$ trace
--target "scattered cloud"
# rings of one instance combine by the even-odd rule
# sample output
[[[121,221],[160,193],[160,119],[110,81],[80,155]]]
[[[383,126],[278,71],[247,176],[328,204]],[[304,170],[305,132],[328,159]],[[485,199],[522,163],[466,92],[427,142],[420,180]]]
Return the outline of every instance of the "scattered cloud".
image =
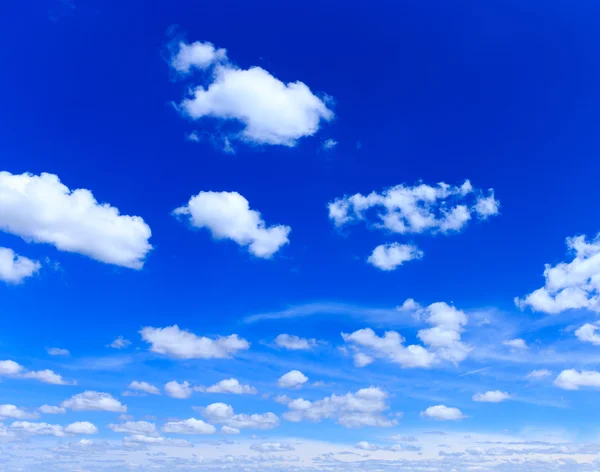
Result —
[[[316,339],[312,339],[302,338],[294,335],[284,334],[279,334],[275,340],[276,345],[283,348],[290,350],[309,350],[313,348],[317,345]]]
[[[107,346],[116,349],[123,349],[131,345],[131,341],[130,341],[126,339],[122,336],[118,336],[112,343]]]
[[[84,391],[84,392],[76,395],[62,402],[60,406],[75,411],[98,411],[121,412],[126,412],[128,408],[108,393],[93,391]]]
[[[114,432],[134,435],[153,436],[159,436],[155,424],[150,422],[144,421],[127,421],[120,424],[109,424],[108,427],[110,429]]]
[[[41,265],[38,261],[34,261],[26,257],[15,254],[13,250],[8,248],[0,247],[0,280],[10,284],[18,284],[23,282],[26,278],[30,277],[39,271]],[[2,197],[2,191],[0,188],[0,200]]]
[[[98,433],[98,428],[93,424],[89,422],[76,422],[71,424],[70,424],[64,428],[64,432],[68,434],[82,435],[92,435]]]
[[[42,405],[38,410],[43,414],[64,414],[66,413],[66,409],[62,407],[49,405]]]
[[[600,388],[600,372],[594,371],[578,371],[574,369],[568,369],[561,372],[553,383],[560,388],[567,390],[578,390],[582,387],[589,387]]]
[[[177,381],[171,381],[166,384],[164,388],[167,395],[173,398],[180,399],[186,399],[192,396],[192,389],[187,381],[182,383],[178,383]]]
[[[54,347],[52,348],[48,348],[46,349],[49,355],[54,356],[62,356],[66,357],[70,356],[70,352],[66,349],[63,349]]]
[[[279,418],[275,414],[270,412],[262,414],[236,414],[232,406],[222,403],[214,403],[204,408],[197,407],[193,408],[204,416],[210,424],[222,424],[239,430],[244,429],[258,429],[262,430],[273,429],[279,425]]]
[[[600,347],[600,334],[598,334],[599,327],[594,324],[586,323],[575,331],[575,335],[580,341],[590,343]]]
[[[330,139],[325,140],[322,145],[322,148],[325,150],[330,150],[336,147],[338,143],[336,140],[330,138]]]
[[[293,389],[297,389],[302,387],[309,379],[301,372],[297,370],[292,370],[279,378],[277,383],[280,388]]]
[[[127,388],[130,390],[124,393],[125,396],[130,396],[147,394],[154,395],[161,395],[160,390],[155,386],[147,382],[132,381]]]
[[[205,70],[215,63],[226,61],[227,57],[227,53],[225,49],[216,49],[213,44],[209,42],[201,42],[197,41],[190,44],[184,42],[180,42],[178,51],[171,59],[171,66],[177,71],[183,74],[187,74],[193,69]]]
[[[437,405],[428,408],[420,413],[422,417],[426,417],[437,420],[443,421],[450,420],[454,421],[466,418],[466,416],[459,409],[445,406],[446,405]]]
[[[248,200],[236,192],[203,192],[191,197],[187,205],[175,209],[173,214],[188,219],[190,224],[196,228],[206,228],[210,231],[214,239],[229,239],[244,247],[254,256],[266,259],[270,258],[283,246],[289,243],[288,236],[291,230],[290,226],[279,225],[267,226],[260,212],[250,209]]]
[[[497,390],[495,391],[488,391],[484,393],[479,393],[475,394],[472,398],[475,402],[494,403],[499,403],[511,399],[511,395],[505,392]]]
[[[198,391],[211,393],[242,394],[251,394],[253,395],[258,393],[256,388],[249,385],[242,385],[238,380],[234,378],[230,378],[221,381],[207,388],[203,387],[194,387],[194,390]]]
[[[57,385],[71,385],[75,383],[71,382],[68,382],[63,379],[62,376],[49,369],[39,371],[33,371],[27,372],[22,375],[23,378],[34,379],[44,383],[52,384]]]
[[[14,405],[8,404],[0,405],[0,419],[5,419],[9,418],[16,419],[30,419],[40,417],[37,413],[28,411],[20,408]]]
[[[0,172],[0,230],[19,236],[27,241],[50,244],[62,251],[77,253],[105,263],[135,269],[141,269],[147,254],[152,248],[148,241],[152,231],[140,216],[121,215],[118,209],[106,203],[102,204],[96,201],[91,191],[84,189],[69,190],[56,175],[45,173],[38,175],[28,174],[14,175],[8,172]],[[32,270],[31,264],[25,264]]]
[[[20,374],[24,369],[24,367],[14,361],[10,360],[4,360],[0,362],[0,376],[14,376]]]
[[[534,370],[530,372],[527,376],[527,378],[536,379],[547,377],[552,375],[552,372],[546,369],[541,369],[537,370]]]
[[[421,259],[423,256],[423,252],[413,245],[395,243],[378,245],[366,261],[372,265],[384,271],[390,271],[394,270],[405,263],[412,260]]]
[[[295,449],[291,444],[276,442],[261,442],[263,443],[258,443],[250,445],[250,449],[258,452],[265,453],[283,452],[290,451],[294,451]]]
[[[353,359],[354,361],[354,365],[359,368],[365,367],[366,366],[372,363],[374,360],[373,358],[363,353],[359,352],[354,354]]]
[[[212,425],[198,419],[190,418],[189,419],[180,421],[168,422],[163,426],[162,431],[167,433],[186,434],[204,434],[202,435],[213,434],[216,432],[216,428]]]
[[[513,349],[519,350],[523,350],[528,349],[528,347],[526,343],[523,339],[517,338],[518,339],[514,339],[508,340],[503,342],[503,345],[507,346]]]

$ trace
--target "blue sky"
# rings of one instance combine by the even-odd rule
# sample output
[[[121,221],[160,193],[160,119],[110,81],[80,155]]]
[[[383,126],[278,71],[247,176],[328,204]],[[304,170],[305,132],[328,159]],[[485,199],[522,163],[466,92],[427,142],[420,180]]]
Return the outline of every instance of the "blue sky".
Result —
[[[600,468],[597,397],[600,386],[600,241],[597,237],[600,105],[597,7],[590,2],[498,2],[386,1],[373,4],[321,2],[177,2],[40,0],[0,5],[4,94],[0,111],[0,291],[4,326],[0,333],[0,445],[2,470],[95,471],[203,470],[336,471],[390,470],[591,471]]]

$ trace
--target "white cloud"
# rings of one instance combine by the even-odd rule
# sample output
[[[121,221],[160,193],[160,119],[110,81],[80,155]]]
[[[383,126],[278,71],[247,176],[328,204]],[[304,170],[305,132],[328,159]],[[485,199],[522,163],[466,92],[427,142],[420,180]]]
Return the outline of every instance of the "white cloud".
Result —
[[[391,271],[402,265],[406,262],[417,259],[421,259],[423,256],[423,252],[413,245],[394,243],[377,246],[367,260],[372,265],[384,271]]]
[[[317,345],[316,339],[312,339],[302,338],[294,335],[284,334],[279,334],[275,340],[276,345],[283,348],[290,350],[309,350]]]
[[[154,446],[159,445],[159,446],[182,447],[192,447],[193,445],[189,442],[185,440],[181,439],[175,439],[156,436],[133,435],[125,437],[123,441],[125,445],[130,446],[142,445],[149,446]]]
[[[507,346],[513,349],[520,350],[524,350],[528,349],[528,347],[524,339],[516,338],[518,339],[514,339],[508,340],[503,342],[503,345]]]
[[[374,360],[373,358],[363,353],[359,352],[353,355],[354,364],[356,367],[361,368],[366,366],[372,363]]]
[[[59,250],[81,254],[102,262],[135,269],[141,269],[147,254],[152,248],[148,241],[152,231],[140,216],[121,215],[118,209],[107,204],[98,204],[91,191],[84,189],[71,190],[60,182],[58,176],[46,173],[39,175],[26,174],[14,175],[7,172],[0,172],[0,230],[19,236],[28,241],[51,244]]]
[[[211,386],[206,388],[202,387],[194,387],[194,390],[200,391],[204,391],[210,393],[217,393],[242,394],[257,394],[257,389],[249,385],[242,385],[238,380],[234,378],[229,378],[221,381]]]
[[[222,424],[237,429],[258,429],[263,430],[275,428],[279,425],[279,418],[274,414],[270,412],[262,414],[235,414],[233,406],[222,403],[214,403],[204,408],[193,408],[199,412],[212,424]]]
[[[289,410],[283,415],[287,421],[298,422],[304,420],[319,422],[325,419],[330,419],[347,428],[356,428],[367,426],[389,427],[395,425],[396,421],[382,416],[383,412],[389,409],[386,403],[387,393],[378,388],[370,387],[359,390],[355,393],[349,393],[345,395],[332,395],[321,400],[312,402],[301,398],[290,401],[287,406]]]
[[[578,339],[583,342],[588,342],[598,346],[600,346],[600,334],[596,333],[600,329],[597,325],[586,323],[575,331],[575,334]]]
[[[52,384],[57,385],[69,385],[73,383],[65,381],[62,376],[49,369],[46,369],[41,371],[32,371],[24,373],[22,377],[30,379],[34,379],[44,383]]]
[[[64,428],[64,432],[70,434],[81,434],[90,435],[98,433],[98,428],[93,424],[89,422],[76,422],[71,424],[70,424]]]
[[[387,331],[382,338],[377,336],[373,330],[369,328],[362,329],[350,334],[342,333],[343,340],[362,349],[367,349],[371,357],[383,358],[400,365],[404,368],[428,368],[441,361],[447,361],[457,364],[465,359],[472,348],[461,341],[461,334],[468,321],[466,314],[452,306],[442,302],[437,302],[423,308],[413,300],[409,298],[399,310],[405,312],[412,312],[413,316],[430,324],[432,328],[423,329],[418,332],[418,337],[426,347],[418,345],[404,346],[405,339],[396,331]]]
[[[204,337],[200,337],[188,331],[179,329],[177,325],[163,328],[144,327],[141,331],[142,338],[147,342],[151,344],[150,351],[181,359],[198,359],[229,358],[240,350],[247,350],[251,345],[244,339],[240,338],[235,334],[225,337],[218,337],[215,339]]]
[[[85,391],[85,392],[75,395],[61,403],[61,407],[76,411],[99,411],[122,412],[126,412],[128,408],[108,393],[93,391]]]
[[[10,360],[4,360],[0,362],[0,376],[4,375],[5,376],[14,376],[20,374],[24,369],[24,367],[14,361]]]
[[[446,405],[437,405],[428,408],[424,411],[421,412],[421,416],[431,418],[437,420],[443,421],[448,420],[459,420],[467,417],[459,410],[460,409],[444,406]]]
[[[358,449],[369,451],[375,451],[379,450],[379,447],[366,441],[361,441],[354,446]]]
[[[126,339],[122,336],[118,336],[112,343],[107,346],[116,349],[122,349],[128,347],[131,343],[132,342]]]
[[[202,70],[206,69],[215,63],[225,61],[227,57],[226,49],[216,49],[212,43],[208,42],[201,42],[197,41],[190,44],[179,42],[179,48],[176,54],[171,58],[171,66],[180,73],[186,74],[190,72],[192,68],[196,68]]]
[[[292,370],[279,378],[277,383],[280,388],[295,389],[299,388],[309,380],[303,373],[297,370]]]
[[[330,139],[325,140],[322,145],[322,147],[324,150],[328,150],[332,149],[336,147],[338,143],[336,140],[330,138]]]
[[[156,395],[160,395],[160,390],[155,386],[147,382],[134,381],[129,384],[128,389],[143,392],[149,394]]]
[[[477,402],[498,403],[502,402],[511,398],[511,395],[505,392],[500,391],[496,390],[497,391],[488,391],[484,393],[478,393],[473,396],[472,399]]]
[[[2,404],[0,407],[0,419],[12,418],[13,419],[28,419],[35,418],[39,416],[38,414],[21,409],[14,405],[8,404]]]
[[[552,372],[546,369],[541,369],[537,370],[534,370],[530,372],[527,376],[527,378],[537,379],[547,377],[552,375]]]
[[[201,420],[190,418],[189,419],[180,421],[166,423],[162,429],[163,432],[180,434],[214,434],[216,431],[216,427]]]
[[[550,314],[557,314],[570,309],[586,309],[600,313],[600,234],[592,241],[588,243],[585,236],[579,236],[567,238],[566,242],[570,252],[574,254],[573,260],[569,262],[562,262],[554,266],[546,264],[544,272],[545,282],[544,287],[538,289],[521,299],[515,297],[515,303],[522,309],[528,306],[533,310]]]
[[[283,452],[290,451],[294,451],[295,449],[291,444],[276,442],[263,442],[261,443],[251,444],[250,449],[258,452],[265,453]]]
[[[21,283],[24,279],[33,275],[41,269],[41,264],[26,257],[15,254],[12,249],[0,247],[0,280],[8,283],[17,284]],[[2,227],[2,223],[0,221],[0,227]]]
[[[474,189],[468,180],[461,187],[440,183],[435,187],[424,184],[419,184],[413,187],[402,184],[385,190],[381,193],[373,192],[368,195],[357,194],[336,199],[328,204],[329,216],[337,227],[353,222],[364,221],[368,222],[370,218],[369,209],[379,209],[374,226],[399,234],[434,232],[446,233],[462,229],[474,214],[482,220],[498,213],[498,202],[495,200],[493,190],[490,190],[488,196],[484,197],[482,191]]]
[[[49,355],[54,356],[63,356],[67,357],[70,356],[70,352],[66,349],[57,348],[53,347],[54,348],[47,348],[47,351]]]
[[[189,398],[192,394],[192,389],[187,381],[180,383],[176,381],[171,381],[166,383],[164,388],[167,395],[173,398],[180,399],[185,399]]]
[[[66,409],[62,407],[49,405],[43,405],[38,409],[41,413],[46,414],[64,414],[66,413]]]
[[[109,424],[108,428],[115,432],[129,434],[133,435],[154,436],[158,435],[155,424],[150,422],[144,421],[127,421],[120,424]]]
[[[234,428],[227,426],[222,426],[221,429],[221,433],[228,435],[235,435],[240,434],[240,430],[236,428]]]
[[[258,211],[250,209],[248,200],[236,192],[201,192],[191,197],[187,205],[175,209],[173,213],[177,216],[189,217],[189,221],[192,226],[198,228],[207,228],[215,239],[229,239],[241,246],[248,247],[249,252],[257,257],[268,259],[283,246],[289,243],[288,236],[291,230],[290,226],[278,225],[268,227]]]
[[[245,126],[238,137],[250,143],[294,146],[300,138],[312,135],[316,133],[322,120],[329,121],[335,116],[327,107],[326,103],[312,93],[308,86],[298,81],[285,84],[260,67],[252,67],[246,70],[238,68],[226,60],[225,50],[217,50],[209,43],[196,43],[190,45],[180,42],[180,48],[171,65],[180,72],[188,72],[192,66],[202,69],[213,68],[207,76],[211,81],[207,87],[199,86],[194,89],[191,97],[183,100],[178,107],[183,113],[193,119],[209,117],[225,120],[235,120]]]
[[[577,390],[581,387],[591,387],[600,388],[600,372],[594,371],[578,371],[574,369],[568,369],[561,372],[553,383],[560,388],[568,390]]]
[[[52,436],[61,437],[65,436],[65,433],[60,425],[53,425],[45,423],[37,423],[22,421],[16,421],[11,424],[11,429],[17,432],[34,436]]]

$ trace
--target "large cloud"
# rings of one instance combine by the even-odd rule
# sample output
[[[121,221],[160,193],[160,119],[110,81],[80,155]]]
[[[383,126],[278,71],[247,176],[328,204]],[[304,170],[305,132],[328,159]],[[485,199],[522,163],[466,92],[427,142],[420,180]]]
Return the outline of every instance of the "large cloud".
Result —
[[[143,266],[146,255],[152,248],[148,241],[152,231],[140,216],[121,215],[118,209],[106,203],[98,203],[90,190],[84,189],[69,190],[56,175],[45,173],[38,175],[26,174],[16,175],[6,172],[0,172],[0,230],[19,236],[28,241],[51,244],[59,250],[81,254],[102,262],[135,269],[139,269]]]
[[[553,383],[560,388],[567,390],[577,390],[582,387],[587,387],[600,388],[600,372],[594,371],[578,371],[574,369],[568,369],[561,372]]]
[[[322,121],[331,120],[334,115],[325,102],[314,94],[307,85],[299,81],[287,83],[282,82],[261,67],[239,68],[226,60],[226,50],[216,48],[210,43],[197,42],[190,44],[181,42],[171,62],[172,67],[181,73],[187,73],[193,68],[204,70],[210,69],[205,75],[209,82],[207,86],[197,86],[193,91],[190,98],[185,98],[178,107],[184,114],[193,119],[208,117],[224,120],[235,120],[244,126],[238,138],[252,143],[277,145],[294,146],[300,138],[316,134]]]
[[[191,225],[197,228],[207,228],[215,239],[229,239],[244,247],[248,247],[249,252],[259,258],[269,258],[289,242],[288,236],[292,228],[283,225],[267,226],[258,211],[250,209],[248,200],[236,192],[201,192],[191,197],[187,205],[174,209],[174,215],[188,217]]]
[[[533,310],[550,314],[557,314],[570,309],[586,309],[600,313],[600,235],[588,243],[585,236],[568,237],[566,241],[570,252],[575,256],[571,262],[562,262],[553,266],[547,263],[544,271],[545,285],[522,298],[515,298],[515,303],[521,308],[529,307]]]

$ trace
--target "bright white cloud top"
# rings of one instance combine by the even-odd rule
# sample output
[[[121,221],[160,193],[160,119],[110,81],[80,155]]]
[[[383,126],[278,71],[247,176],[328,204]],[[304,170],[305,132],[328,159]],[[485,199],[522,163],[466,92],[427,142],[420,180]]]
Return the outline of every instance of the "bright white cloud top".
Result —
[[[193,119],[208,117],[224,120],[235,120],[244,127],[236,137],[250,143],[276,145],[295,146],[299,139],[313,135],[319,130],[321,122],[333,119],[334,114],[327,106],[326,102],[314,94],[307,85],[300,81],[285,83],[278,79],[261,67],[239,68],[227,60],[227,55],[225,49],[217,49],[210,43],[195,42],[191,44],[180,42],[179,49],[171,59],[171,66],[180,73],[189,73],[192,67],[205,72],[209,82],[207,86],[200,85],[194,88],[190,98],[185,98],[178,106],[183,114]]]
[[[160,395],[160,390],[155,386],[147,382],[134,381],[129,384],[128,389],[131,390],[140,392],[153,395]]]
[[[180,383],[176,381],[171,381],[165,384],[165,393],[169,396],[173,398],[180,399],[186,399],[192,396],[192,389],[190,385],[187,381]]]
[[[38,272],[42,265],[37,261],[32,260],[26,257],[15,254],[12,249],[0,247],[0,280],[13,284],[18,284],[22,282],[27,278]]]
[[[292,228],[283,225],[267,226],[259,211],[250,209],[248,200],[236,192],[201,192],[190,198],[188,204],[174,210],[174,215],[186,218],[193,227],[209,229],[214,239],[229,239],[244,247],[254,256],[267,259],[273,256],[280,248],[289,243],[288,236]]]
[[[384,271],[391,271],[402,265],[406,262],[417,259],[421,259],[423,256],[423,252],[413,245],[407,244],[392,243],[377,246],[367,260],[368,263]]]
[[[568,369],[561,372],[555,380],[554,384],[559,387],[566,390],[578,390],[582,387],[600,388],[600,372],[594,371],[580,371],[573,369]]]
[[[90,190],[84,189],[71,190],[61,182],[58,176],[46,172],[40,175],[26,174],[14,175],[8,172],[0,172],[0,230],[19,236],[28,241],[50,244],[63,251],[81,254],[101,262],[134,269],[141,269],[147,254],[152,248],[148,241],[151,235],[150,228],[140,216],[121,215],[118,209],[106,203],[98,203]],[[25,264],[31,271],[31,264]]]
[[[458,408],[448,407],[443,405],[438,405],[429,407],[421,413],[421,416],[429,418],[440,421],[453,421],[460,420],[467,417]]]
[[[275,428],[280,425],[278,416],[271,412],[260,414],[236,414],[232,406],[221,402],[211,404],[204,408],[196,407],[195,410],[201,413],[204,418],[211,424],[221,424],[238,430],[247,429],[251,429],[266,430]]]
[[[235,394],[238,395],[246,394],[253,395],[258,393],[257,389],[249,385],[242,385],[238,380],[234,378],[225,379],[209,387],[201,387],[203,386],[194,387],[194,390],[202,392],[213,393]]]
[[[507,400],[511,399],[511,395],[509,393],[496,390],[494,391],[488,391],[484,393],[478,393],[473,396],[473,400],[476,402],[491,403],[500,403]]]
[[[86,391],[82,393],[77,394],[61,403],[60,407],[76,411],[95,411],[118,412],[127,412],[127,407],[108,393],[93,391]]]
[[[297,370],[293,370],[280,377],[277,383],[280,388],[293,389],[297,389],[301,387],[309,380],[303,373]]]
[[[570,252],[575,256],[571,262],[562,262],[553,266],[547,263],[544,271],[545,285],[522,298],[515,298],[515,303],[522,309],[528,307],[535,311],[551,314],[557,314],[570,309],[586,309],[600,313],[600,235],[588,242],[585,236],[579,236],[567,238],[566,243]]]

